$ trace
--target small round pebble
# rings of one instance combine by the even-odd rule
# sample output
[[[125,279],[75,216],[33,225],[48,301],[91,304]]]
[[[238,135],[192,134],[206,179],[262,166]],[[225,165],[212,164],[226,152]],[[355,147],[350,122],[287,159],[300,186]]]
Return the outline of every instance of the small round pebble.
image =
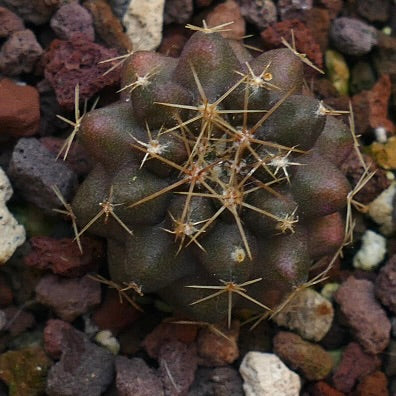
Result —
[[[72,38],[77,33],[84,35],[89,41],[94,41],[95,35],[93,24],[93,19],[89,11],[77,3],[73,2],[73,3],[66,4],[59,8],[51,19],[50,24],[56,35],[61,39],[67,40]]]
[[[330,32],[330,36],[335,47],[341,52],[345,54],[358,56],[366,54],[371,51],[372,47],[377,43],[376,32],[374,28],[359,20],[346,17],[341,17],[334,20]]]
[[[295,368],[301,373],[303,377],[310,381],[325,379],[331,371],[333,367],[333,360],[330,354],[324,350],[321,346],[305,341],[299,336],[293,333],[281,331],[282,332],[277,333],[273,340],[274,346],[274,352],[285,362],[291,367]]]

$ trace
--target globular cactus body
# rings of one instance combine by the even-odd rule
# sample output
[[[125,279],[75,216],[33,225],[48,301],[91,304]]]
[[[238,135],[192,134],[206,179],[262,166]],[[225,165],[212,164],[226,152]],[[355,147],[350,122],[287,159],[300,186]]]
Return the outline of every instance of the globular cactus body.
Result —
[[[170,58],[153,52],[135,52],[123,69],[121,101],[90,112],[84,117],[79,139],[96,162],[95,168],[81,185],[73,201],[73,208],[81,227],[90,224],[89,231],[108,239],[108,265],[112,280],[120,284],[135,282],[146,293],[156,292],[185,315],[204,321],[218,321],[229,315],[232,307],[248,307],[260,310],[273,309],[284,300],[293,289],[306,282],[311,262],[334,252],[342,242],[344,226],[342,216],[350,186],[339,168],[352,146],[349,133],[343,123],[328,114],[319,100],[302,95],[303,64],[288,48],[269,51],[253,59],[240,43],[228,41],[218,33],[197,31],[188,41],[179,59]],[[90,223],[105,200],[115,215]]]

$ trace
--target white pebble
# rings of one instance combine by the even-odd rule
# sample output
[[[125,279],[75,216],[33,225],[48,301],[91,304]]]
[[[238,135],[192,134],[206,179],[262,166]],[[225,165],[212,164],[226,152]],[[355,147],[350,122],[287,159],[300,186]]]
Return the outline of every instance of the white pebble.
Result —
[[[393,233],[396,228],[392,217],[394,208],[393,207],[393,201],[396,191],[396,183],[393,183],[385,190],[374,200],[369,204],[369,209],[368,214],[376,223],[380,225],[380,229],[381,233],[385,235],[389,235]]]
[[[13,192],[10,182],[4,171],[0,167],[0,265],[4,264],[13,254],[18,246],[22,245],[25,241],[26,236],[24,227],[18,223],[6,207],[6,203],[10,198],[12,196]]]
[[[256,352],[252,351],[247,353],[244,358],[239,369],[241,375],[244,381],[243,387],[246,396],[299,396],[301,385],[300,377],[286,366],[276,355],[269,353]]]
[[[386,143],[387,141],[387,132],[385,128],[380,126],[374,129],[374,132],[377,142],[382,143]]]
[[[118,340],[115,338],[110,330],[102,330],[97,333],[95,337],[95,341],[107,349],[115,355],[119,354],[120,346]]]
[[[128,8],[123,18],[123,23],[126,29],[126,33],[131,40],[135,49],[152,51],[157,48],[161,42],[162,38],[163,14],[165,0],[132,0],[129,4]]]
[[[362,245],[360,249],[356,254],[353,260],[353,266],[360,269],[369,271],[375,269],[378,265],[384,258],[386,253],[386,239],[382,236],[368,229],[364,234],[362,238]]]

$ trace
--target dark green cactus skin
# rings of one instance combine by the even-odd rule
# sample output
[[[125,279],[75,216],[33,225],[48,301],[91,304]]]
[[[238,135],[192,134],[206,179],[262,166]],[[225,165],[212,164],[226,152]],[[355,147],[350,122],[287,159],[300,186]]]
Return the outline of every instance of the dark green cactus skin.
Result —
[[[289,49],[282,49],[266,52],[254,59],[239,43],[229,42],[218,33],[195,32],[187,43],[179,59],[169,58],[153,52],[135,52],[124,67],[121,100],[107,107],[92,111],[85,116],[80,131],[80,140],[97,164],[78,190],[72,205],[80,226],[85,226],[99,211],[111,188],[114,212],[134,234],[130,235],[111,215],[105,221],[102,217],[90,226],[89,231],[108,239],[108,262],[111,279],[123,285],[132,281],[141,286],[144,293],[155,292],[185,315],[198,320],[216,322],[228,315],[228,292],[192,305],[216,291],[187,285],[219,286],[221,281],[239,284],[257,279],[261,280],[246,286],[246,294],[273,310],[297,287],[306,282],[312,262],[336,251],[343,240],[343,212],[350,186],[339,168],[353,145],[349,132],[341,121],[324,113],[318,100],[302,95],[303,71],[302,63]],[[248,307],[261,311],[261,306],[234,293],[232,300],[233,307]],[[252,140],[244,145],[241,130],[250,131]],[[174,184],[174,188],[151,199],[151,195]],[[202,173],[194,179],[192,172],[194,166],[200,167]],[[209,106],[219,100],[215,109]],[[154,152],[153,141],[159,150]]]

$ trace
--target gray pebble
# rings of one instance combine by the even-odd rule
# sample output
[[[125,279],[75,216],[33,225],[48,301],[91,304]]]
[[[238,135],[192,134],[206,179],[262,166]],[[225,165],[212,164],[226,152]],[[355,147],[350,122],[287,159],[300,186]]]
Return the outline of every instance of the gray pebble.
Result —
[[[105,391],[113,379],[114,371],[114,357],[109,351],[90,342],[84,334],[74,329],[63,331],[62,344],[62,355],[60,361],[51,367],[48,374],[46,391],[48,396],[68,396],[72,395],[99,396]]]
[[[8,171],[9,175],[16,190],[28,201],[41,208],[50,210],[62,206],[53,191],[52,186],[56,185],[60,190],[66,201],[70,201],[75,188],[77,184],[77,175],[61,161],[56,160],[55,156],[48,151],[36,138],[21,138],[15,147],[13,152]]]
[[[330,32],[330,37],[335,47],[341,52],[345,54],[358,56],[363,55],[371,51],[372,47],[377,44],[377,37],[376,30],[372,27],[365,23],[356,19],[345,17],[341,17],[334,20]]]

